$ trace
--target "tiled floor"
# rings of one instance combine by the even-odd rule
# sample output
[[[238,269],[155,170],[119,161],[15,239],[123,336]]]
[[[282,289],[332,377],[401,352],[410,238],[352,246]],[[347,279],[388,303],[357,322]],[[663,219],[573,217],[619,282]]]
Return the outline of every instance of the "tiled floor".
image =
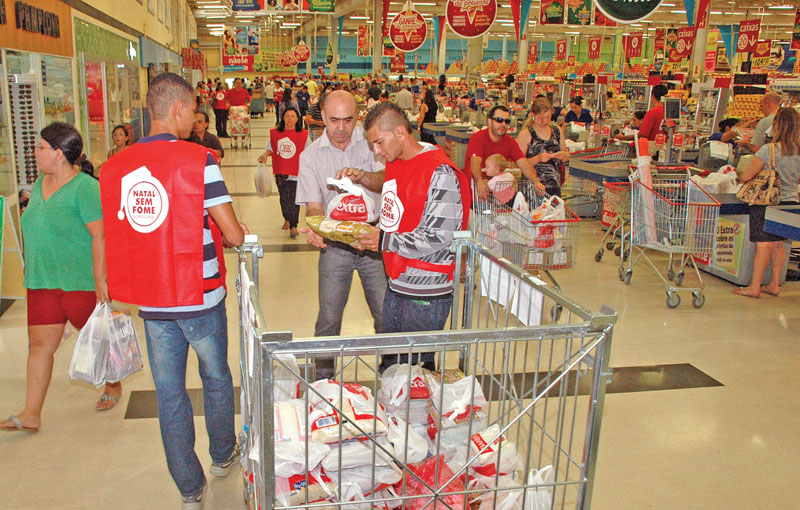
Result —
[[[605,303],[619,312],[611,356],[612,367],[689,364],[722,385],[665,390],[610,393],[606,398],[592,507],[599,510],[686,509],[800,509],[800,497],[796,461],[800,446],[797,422],[800,411],[800,283],[787,283],[780,298],[748,299],[732,295],[733,285],[707,275],[706,305],[700,311],[692,308],[686,295],[680,308],[667,310],[664,292],[654,274],[638,267],[631,286],[620,283],[613,257],[607,254],[601,264],[592,260],[602,234],[597,221],[583,221],[577,266],[557,274],[566,294],[594,311]],[[124,382],[125,396],[115,409],[104,414],[93,411],[99,390],[69,381],[66,374],[75,338],[70,339],[57,354],[54,373],[43,416],[43,428],[38,434],[0,433],[0,509],[102,509],[178,508],[180,499],[166,467],[156,418],[124,419],[130,392],[154,389],[147,368]],[[312,335],[317,309],[317,254],[312,250],[286,251],[283,246],[305,246],[303,239],[290,240],[282,225],[277,196],[262,199],[254,195],[253,175],[259,150],[227,150],[222,171],[234,199],[236,213],[267,248],[261,263],[260,285],[262,305],[270,330],[292,330],[296,339]],[[4,416],[19,411],[24,399],[26,347],[25,302],[17,302],[0,319],[0,413]],[[241,480],[236,472],[227,479],[212,479],[207,509],[242,509]],[[360,286],[355,281],[345,314],[343,334],[369,334],[371,322]],[[228,297],[230,363],[238,379],[238,326],[235,294]],[[205,466],[210,465],[202,416],[197,416],[197,450]],[[253,146],[259,147],[271,121],[257,120],[253,124]],[[191,357],[187,387],[200,388],[195,359]],[[229,269],[235,267],[233,254],[226,256]],[[229,272],[229,289],[233,288],[233,272]]]

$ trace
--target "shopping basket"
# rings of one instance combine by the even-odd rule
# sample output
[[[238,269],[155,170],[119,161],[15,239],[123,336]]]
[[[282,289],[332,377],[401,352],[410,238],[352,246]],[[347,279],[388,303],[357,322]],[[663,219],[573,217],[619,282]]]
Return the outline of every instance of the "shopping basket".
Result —
[[[681,174],[654,174],[650,186],[637,177],[632,183],[631,240],[639,253],[630,257],[627,271],[620,270],[620,277],[626,284],[630,284],[633,266],[642,257],[659,277],[666,288],[668,308],[676,308],[680,303],[679,290],[692,292],[694,308],[701,308],[705,301],[703,293],[704,285],[694,257],[714,254],[716,233],[720,207],[720,203],[693,181],[689,177],[688,169]],[[647,249],[669,254],[669,265],[666,279],[647,253]],[[694,287],[682,287],[686,266],[693,268],[698,284]],[[675,270],[675,255],[680,255],[677,274]]]
[[[608,364],[615,313],[604,306],[600,313],[592,313],[471,239],[468,235],[454,240],[456,275],[465,266],[465,281],[456,280],[449,329],[445,331],[304,339],[293,339],[291,333],[268,332],[260,308],[256,281],[247,262],[248,247],[240,251],[238,285],[242,331],[242,427],[241,440],[246,502],[251,509],[300,510],[446,509],[459,510],[487,500],[498,505],[520,498],[520,509],[590,508],[605,388],[610,376]],[[380,373],[381,356],[435,351],[440,369],[433,373],[405,363]],[[557,302],[566,312],[566,324],[540,326],[530,322],[546,302]],[[317,380],[314,359],[333,356],[337,368],[333,379]],[[452,408],[463,403],[463,411]]]

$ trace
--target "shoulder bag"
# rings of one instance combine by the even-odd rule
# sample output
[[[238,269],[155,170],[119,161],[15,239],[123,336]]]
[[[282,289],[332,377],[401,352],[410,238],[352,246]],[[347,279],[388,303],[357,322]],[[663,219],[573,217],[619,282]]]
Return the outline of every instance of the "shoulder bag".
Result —
[[[738,199],[751,205],[778,205],[780,202],[780,180],[776,172],[777,166],[775,144],[770,144],[768,161],[766,167],[752,179],[744,184],[736,194]]]

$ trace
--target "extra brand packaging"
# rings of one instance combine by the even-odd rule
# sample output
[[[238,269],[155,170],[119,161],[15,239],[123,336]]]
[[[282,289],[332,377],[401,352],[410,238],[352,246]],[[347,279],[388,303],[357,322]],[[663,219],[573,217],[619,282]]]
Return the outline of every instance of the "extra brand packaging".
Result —
[[[365,434],[372,437],[386,433],[388,428],[388,419],[383,406],[377,404],[369,388],[353,383],[344,383],[341,388],[338,382],[325,379],[311,384],[318,391],[309,393],[309,417],[311,424],[311,436],[313,441],[330,444],[357,438],[363,438]],[[373,411],[377,407],[377,414]]]
[[[349,178],[345,177],[340,179],[327,178],[328,185],[333,186],[343,192],[338,194],[327,204],[326,214],[328,218],[339,221],[352,221],[372,223],[377,220],[377,215],[372,198],[367,195],[361,187],[354,184]]]

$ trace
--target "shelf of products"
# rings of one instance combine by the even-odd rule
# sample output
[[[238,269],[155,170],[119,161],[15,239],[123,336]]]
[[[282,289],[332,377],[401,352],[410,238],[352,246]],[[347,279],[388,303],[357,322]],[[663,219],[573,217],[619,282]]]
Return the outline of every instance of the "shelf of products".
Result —
[[[781,94],[783,98],[784,106],[796,106],[800,105],[800,80],[794,79],[776,79],[771,82],[771,86],[772,90]]]
[[[760,119],[762,115],[760,107],[760,102],[764,94],[734,94],[733,99],[728,109],[728,116],[738,118],[744,122],[751,120]]]

